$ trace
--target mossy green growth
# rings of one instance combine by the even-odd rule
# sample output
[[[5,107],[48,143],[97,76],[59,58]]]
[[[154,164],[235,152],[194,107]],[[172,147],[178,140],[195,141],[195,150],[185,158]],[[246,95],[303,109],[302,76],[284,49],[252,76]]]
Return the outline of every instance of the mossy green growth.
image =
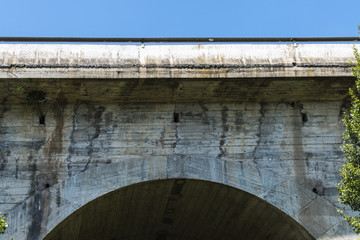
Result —
[[[4,234],[7,229],[8,226],[6,222],[6,218],[3,216],[1,217],[0,218],[0,234]],[[1,211],[0,213],[1,215]]]

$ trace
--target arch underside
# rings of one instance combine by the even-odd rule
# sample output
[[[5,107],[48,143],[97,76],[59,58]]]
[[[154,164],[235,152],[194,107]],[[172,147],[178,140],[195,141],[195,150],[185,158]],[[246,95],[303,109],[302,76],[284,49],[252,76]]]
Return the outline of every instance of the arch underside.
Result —
[[[143,182],[124,187],[104,195],[94,200],[82,207],[63,221],[47,235],[46,240],[69,240],[73,239],[86,240],[143,240],[147,239],[160,240],[180,240],[251,239],[314,239],[301,225],[275,207],[260,198],[241,190],[221,184],[207,181],[188,179],[168,179]]]
[[[349,239],[356,239],[351,230],[336,211],[336,208],[324,199],[311,191],[303,188],[285,177],[264,169],[257,168],[250,164],[230,161],[220,161],[209,158],[195,158],[179,157],[171,159],[155,157],[149,158],[130,159],[89,169],[85,172],[71,177],[30,197],[6,216],[11,227],[5,237],[9,238],[34,240],[43,239],[51,240],[74,239],[130,240],[143,239],[168,240],[177,239],[322,239],[329,239],[340,236],[345,236]]]

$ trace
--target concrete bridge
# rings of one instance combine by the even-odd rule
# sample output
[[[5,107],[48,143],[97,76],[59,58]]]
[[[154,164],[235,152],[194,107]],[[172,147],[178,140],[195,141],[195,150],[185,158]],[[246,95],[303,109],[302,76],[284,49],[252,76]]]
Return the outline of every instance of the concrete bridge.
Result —
[[[336,185],[339,180],[338,169],[343,165],[343,155],[340,149],[343,129],[341,114],[349,108],[348,89],[354,82],[349,62],[353,58],[352,44],[288,44],[144,45],[0,44],[0,210],[5,213],[10,227],[2,239],[93,240],[141,240],[292,239],[357,239],[336,211],[338,207]]]

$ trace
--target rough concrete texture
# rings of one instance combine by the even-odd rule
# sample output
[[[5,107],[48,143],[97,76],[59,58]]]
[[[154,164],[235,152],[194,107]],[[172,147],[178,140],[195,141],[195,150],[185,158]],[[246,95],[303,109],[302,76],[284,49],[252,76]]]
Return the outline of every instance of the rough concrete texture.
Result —
[[[238,201],[247,215],[255,222],[266,216],[265,226],[279,219],[274,212],[281,211],[287,230],[278,230],[279,236],[271,235],[272,230],[260,231],[254,226],[241,225],[244,235],[258,240],[270,235],[274,239],[316,239],[357,239],[336,211],[338,207],[336,185],[339,180],[338,170],[344,161],[340,147],[342,140],[342,112],[348,109],[347,89],[353,82],[347,58],[351,57],[351,45],[334,45],[298,45],[295,52],[316,69],[314,76],[303,72],[297,77],[293,77],[299,62],[294,66],[288,58],[283,57],[287,49],[294,50],[292,45],[149,46],[150,50],[136,46],[8,45],[0,45],[3,50],[0,75],[0,88],[4,92],[0,96],[0,202],[1,211],[7,214],[10,227],[5,239],[42,239],[54,229],[55,233],[71,234],[88,225],[77,219],[80,213],[93,218],[85,208],[104,209],[102,201],[114,191],[138,192],[137,183],[143,183],[144,189],[159,188],[159,196],[168,196],[172,185],[166,179],[193,179],[194,183],[183,197],[189,200],[181,205],[185,209],[191,208],[191,204],[204,205],[220,214],[237,209],[236,204],[222,201]],[[198,55],[204,54],[207,66],[212,66],[214,52],[227,57],[229,64],[241,66],[242,59],[253,59],[252,65],[245,65],[246,73],[263,69],[261,61],[286,66],[284,78],[267,75],[276,67],[270,67],[257,78],[243,78],[238,74],[232,76],[204,74],[203,78],[197,75],[197,68],[171,77],[163,75],[133,79],[152,61],[143,59],[164,60],[168,73],[177,68],[177,64],[198,64]],[[125,59],[135,59],[141,64],[135,68],[124,68],[128,77],[111,75],[107,80],[105,72],[114,70],[112,66],[104,68],[100,59],[108,59],[106,64],[116,64],[117,54],[123,51],[118,64],[125,64]],[[154,225],[149,227],[166,231],[165,237],[157,232],[148,239],[209,239],[207,234],[191,237],[170,235],[175,229]],[[166,197],[159,197],[158,210],[162,217],[167,206]],[[108,202],[115,205],[122,198],[131,199],[131,195],[118,194]],[[131,208],[135,215],[149,208],[147,204]],[[218,219],[204,210],[197,215],[202,219]],[[35,91],[47,94],[40,101],[31,101]],[[186,216],[171,216],[174,221],[187,222]],[[210,191],[201,193],[195,191],[202,183]],[[220,199],[228,192],[231,199],[214,201],[214,197],[218,194]],[[244,204],[248,201],[266,203],[262,205]],[[233,227],[244,222],[228,220]],[[300,238],[297,233],[289,230],[295,228],[304,235]],[[54,232],[47,239],[68,239],[55,237]],[[69,64],[72,66],[58,68],[59,64]],[[103,221],[111,223],[115,219],[110,217]],[[80,75],[89,70],[92,75]],[[227,229],[228,239],[234,239]],[[45,62],[40,59],[59,59]],[[26,86],[18,91],[18,84]],[[146,190],[148,194],[155,194],[152,190]],[[142,58],[145,53],[152,57]],[[233,66],[222,66],[230,70]],[[256,207],[267,209],[262,212]],[[135,230],[126,228],[127,233]],[[77,223],[67,225],[71,220]],[[68,55],[77,51],[78,55]],[[146,194],[139,194],[142,199]],[[158,68],[153,66],[151,72]]]
[[[0,44],[1,55],[0,60],[0,78],[13,78],[14,72],[18,77],[25,78],[127,78],[133,79],[144,78],[247,78],[274,77],[307,77],[316,76],[320,77],[351,76],[352,74],[348,67],[349,59],[353,59],[352,44],[241,44],[233,45],[229,44],[209,45],[148,45],[144,46],[134,45],[70,45],[64,44],[60,45],[34,44]]]

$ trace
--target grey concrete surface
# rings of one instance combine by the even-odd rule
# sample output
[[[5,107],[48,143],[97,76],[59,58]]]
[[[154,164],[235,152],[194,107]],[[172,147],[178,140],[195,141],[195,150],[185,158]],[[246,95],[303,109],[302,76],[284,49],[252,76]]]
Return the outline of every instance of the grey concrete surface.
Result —
[[[125,188],[135,192],[136,184],[150,187],[149,181],[179,179],[207,181],[210,187],[212,183],[223,184],[219,191],[224,192],[229,187],[236,189],[234,196],[244,191],[262,203],[265,209],[276,209],[286,216],[285,225],[303,229],[314,239],[357,239],[335,210],[343,207],[338,204],[336,186],[339,180],[338,169],[343,165],[343,155],[340,149],[343,129],[341,114],[349,108],[348,89],[354,82],[348,61],[352,56],[352,44],[256,45],[154,45],[150,46],[58,45],[12,45],[0,44],[0,103],[0,209],[7,214],[10,227],[3,239],[41,239],[58,226],[65,226],[79,209],[86,215],[85,207],[104,199],[104,195]],[[211,195],[209,191],[199,195],[201,205],[212,204],[205,201]],[[257,226],[245,233],[252,237]],[[131,211],[140,211],[147,206],[143,205]],[[261,237],[271,230],[258,233]],[[148,239],[157,239],[155,234]]]
[[[352,44],[243,44],[193,45],[75,45],[63,44],[59,45],[53,44],[0,44],[1,55],[0,60],[0,78],[13,78],[13,73],[22,78],[39,78],[43,79],[54,78],[108,78],[128,78],[132,79],[145,78],[240,78],[305,77],[335,77],[352,76],[349,66],[349,59],[353,59]]]

